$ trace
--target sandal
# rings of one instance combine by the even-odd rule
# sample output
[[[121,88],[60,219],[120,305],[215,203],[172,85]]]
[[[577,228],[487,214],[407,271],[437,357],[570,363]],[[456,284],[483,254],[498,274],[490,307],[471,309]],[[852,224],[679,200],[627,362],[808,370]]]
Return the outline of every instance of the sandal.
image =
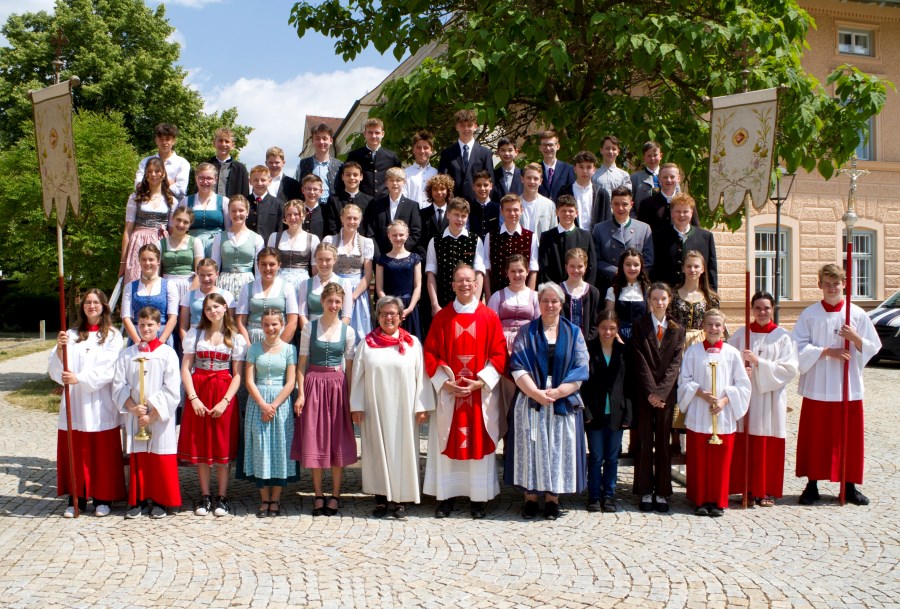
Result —
[[[326,511],[327,509],[325,506],[325,496],[314,496],[314,506],[312,512],[312,516],[317,516],[328,515]]]
[[[256,514],[256,518],[264,518],[268,515],[269,507],[272,502],[262,501],[259,509]]]
[[[342,507],[342,503],[340,498],[333,495],[328,498],[323,513],[328,516],[332,516],[338,514],[338,510]],[[331,507],[332,502],[334,501],[335,507]]]
[[[775,497],[767,496],[758,500],[758,504],[762,507],[771,507],[775,506]]]
[[[269,501],[270,506],[268,512],[268,517],[274,517],[279,516],[281,512],[280,501]],[[275,506],[274,508],[271,506]]]

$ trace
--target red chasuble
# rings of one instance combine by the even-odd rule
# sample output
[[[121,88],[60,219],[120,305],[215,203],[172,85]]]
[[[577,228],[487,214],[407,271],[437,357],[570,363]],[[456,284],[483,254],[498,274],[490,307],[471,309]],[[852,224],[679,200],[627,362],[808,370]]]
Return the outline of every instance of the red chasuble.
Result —
[[[434,318],[425,344],[424,357],[426,373],[433,377],[441,366],[447,366],[452,370],[457,380],[463,377],[477,380],[477,374],[490,362],[501,375],[505,369],[507,356],[506,343],[497,314],[480,303],[474,313],[457,313],[452,303],[442,309]],[[447,444],[441,454],[456,460],[478,460],[496,451],[496,444],[485,428],[480,389],[467,396],[456,398]]]

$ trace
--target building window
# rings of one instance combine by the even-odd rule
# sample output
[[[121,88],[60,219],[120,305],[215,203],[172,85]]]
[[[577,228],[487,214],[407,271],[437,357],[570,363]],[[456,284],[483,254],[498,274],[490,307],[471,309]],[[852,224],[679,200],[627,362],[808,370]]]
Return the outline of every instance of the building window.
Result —
[[[851,277],[852,293],[853,298],[873,299],[875,292],[875,231],[858,229],[853,231],[853,265]],[[842,248],[845,257],[847,244],[846,232],[842,238]],[[846,256],[843,265],[846,271]]]
[[[838,49],[839,53],[853,55],[870,57],[874,56],[873,32],[868,30],[848,28],[840,28],[838,32]]]
[[[780,300],[790,299],[790,268],[788,254],[790,247],[790,230],[782,227],[780,231],[779,239],[776,239],[775,227],[760,227],[755,229],[755,283],[756,291],[764,291],[775,295],[775,271],[777,263],[779,270],[779,278],[778,295]]]
[[[859,131],[860,143],[856,150],[856,155],[859,160],[867,160],[865,161],[875,160],[874,147],[874,129],[875,125],[873,116],[868,119],[868,125],[867,134],[862,130]]]

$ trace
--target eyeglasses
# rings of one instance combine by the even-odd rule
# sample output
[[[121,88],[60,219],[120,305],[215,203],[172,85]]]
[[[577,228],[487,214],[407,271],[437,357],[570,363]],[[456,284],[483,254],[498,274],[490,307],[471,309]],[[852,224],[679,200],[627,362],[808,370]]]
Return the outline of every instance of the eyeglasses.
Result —
[[[383,312],[379,314],[379,317],[384,318],[396,318],[400,317],[400,313],[396,312]]]

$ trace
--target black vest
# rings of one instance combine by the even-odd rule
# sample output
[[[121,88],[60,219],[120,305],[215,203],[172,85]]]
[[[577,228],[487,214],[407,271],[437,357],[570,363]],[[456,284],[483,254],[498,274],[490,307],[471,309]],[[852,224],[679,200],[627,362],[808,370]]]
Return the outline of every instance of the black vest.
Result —
[[[434,247],[437,260],[437,275],[436,275],[439,304],[442,308],[453,301],[455,297],[452,287],[453,271],[458,263],[463,262],[471,266],[474,265],[478,236],[470,232],[469,235],[456,238],[449,236],[444,236],[434,240]]]

